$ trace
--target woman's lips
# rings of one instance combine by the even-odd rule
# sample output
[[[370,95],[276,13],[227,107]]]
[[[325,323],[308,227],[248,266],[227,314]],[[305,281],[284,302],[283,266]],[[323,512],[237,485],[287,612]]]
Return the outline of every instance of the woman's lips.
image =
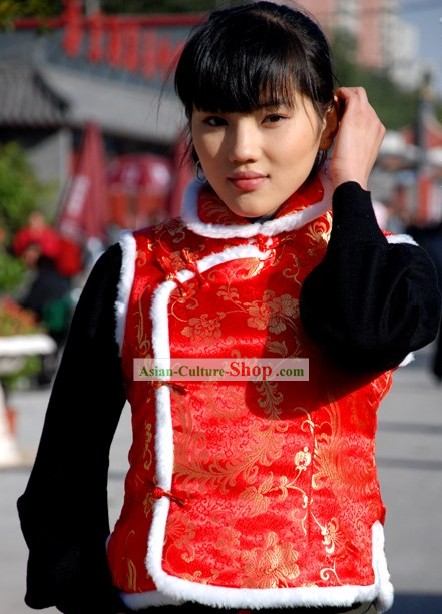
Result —
[[[258,188],[265,182],[267,178],[265,175],[257,174],[238,174],[229,177],[229,181],[240,191],[252,191]]]

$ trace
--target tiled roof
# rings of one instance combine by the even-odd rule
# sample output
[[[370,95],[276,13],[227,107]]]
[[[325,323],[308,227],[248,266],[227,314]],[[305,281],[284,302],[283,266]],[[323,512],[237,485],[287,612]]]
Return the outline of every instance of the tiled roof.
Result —
[[[20,60],[0,61],[0,126],[9,126],[54,127],[66,124],[66,115],[68,108],[67,102],[48,85],[36,69]]]
[[[161,87],[159,78],[145,79],[119,67],[111,67],[102,62],[91,62],[82,57],[68,58],[63,47],[63,34],[57,31],[42,35],[27,30],[4,33],[0,31],[0,128],[13,127],[36,129],[61,127],[80,128],[88,121],[95,121],[106,134],[155,143],[162,145],[174,143],[183,125],[182,109],[172,87]]]

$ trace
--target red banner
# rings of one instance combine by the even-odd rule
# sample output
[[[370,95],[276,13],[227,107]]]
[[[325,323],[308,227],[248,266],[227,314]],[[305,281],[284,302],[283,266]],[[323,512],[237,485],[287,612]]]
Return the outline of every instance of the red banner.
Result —
[[[60,206],[58,220],[58,229],[61,234],[77,243],[82,244],[90,238],[96,238],[102,241],[106,240],[108,205],[108,196],[106,174],[106,164],[103,144],[100,130],[96,124],[91,122],[86,125],[83,139],[73,174],[66,189]]]
[[[107,238],[108,198],[105,155],[100,128],[95,124],[90,122],[86,125],[83,139],[74,170],[65,191],[59,208],[57,228],[64,242],[64,258],[61,266],[65,274],[74,275],[82,269],[81,255],[84,247],[90,239],[96,239],[105,245]]]

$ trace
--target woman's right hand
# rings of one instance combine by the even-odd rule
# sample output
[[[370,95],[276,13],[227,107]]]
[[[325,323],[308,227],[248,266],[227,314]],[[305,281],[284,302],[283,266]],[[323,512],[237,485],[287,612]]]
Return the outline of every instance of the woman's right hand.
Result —
[[[369,103],[365,89],[361,87],[343,87],[336,90],[335,95],[335,103],[343,109],[338,131],[334,140],[333,150],[330,163],[330,175],[334,188],[347,181],[354,181],[360,184],[363,189],[367,189],[369,176],[377,158],[386,130],[373,108]]]

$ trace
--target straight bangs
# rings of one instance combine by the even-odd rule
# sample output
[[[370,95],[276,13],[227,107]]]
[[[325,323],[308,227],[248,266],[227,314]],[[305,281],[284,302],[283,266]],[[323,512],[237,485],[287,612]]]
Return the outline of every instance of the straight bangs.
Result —
[[[282,103],[293,108],[296,103],[296,94],[306,94],[311,97],[311,84],[302,83],[304,76],[310,73],[306,69],[307,59],[302,45],[292,32],[271,21],[261,19],[255,20],[248,14],[245,19],[239,19],[235,23],[231,22],[228,29],[217,24],[217,28],[207,28],[201,36],[197,34],[184,50],[177,67],[175,75],[175,89],[185,108],[186,116],[190,118],[194,107],[199,110],[210,111],[247,113],[266,106],[276,106]]]
[[[290,65],[290,54],[277,54],[274,48],[270,49],[260,45],[253,49],[251,44],[238,44],[237,49],[230,51],[230,61],[226,63],[223,48],[217,48],[215,53],[210,57],[205,57],[198,68],[195,75],[195,81],[192,85],[192,106],[200,110],[226,112],[249,113],[265,106],[275,106],[283,104],[291,107],[295,106],[295,94],[298,89],[297,78],[295,67]]]

